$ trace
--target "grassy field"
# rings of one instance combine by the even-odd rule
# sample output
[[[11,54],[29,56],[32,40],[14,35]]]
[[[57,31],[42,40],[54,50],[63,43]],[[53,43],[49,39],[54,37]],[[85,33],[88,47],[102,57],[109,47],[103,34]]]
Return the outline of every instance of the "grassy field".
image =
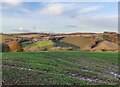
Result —
[[[42,52],[25,52],[9,53],[3,53],[2,57],[3,63],[3,84],[11,84],[18,85],[22,84],[27,85],[92,85],[105,84],[114,85],[118,83],[119,82],[118,78],[120,78],[120,76],[118,73],[118,53],[106,52],[107,53],[97,52],[89,52],[71,51],[46,51]]]
[[[91,39],[86,37],[66,37],[68,38],[64,38],[63,41],[63,42],[75,45],[76,46],[80,47],[81,50],[83,48],[91,42]]]
[[[0,41],[4,41],[5,39],[9,39],[10,40],[15,38],[15,37],[7,35],[0,35]]]
[[[47,41],[39,41],[34,44],[35,45],[40,47],[49,46],[53,45],[53,42],[49,40]]]
[[[52,47],[54,44],[52,41],[48,40],[44,41],[41,41],[35,42],[31,44],[27,44],[23,45],[23,48],[27,47],[25,48],[36,47],[34,46],[39,47]]]

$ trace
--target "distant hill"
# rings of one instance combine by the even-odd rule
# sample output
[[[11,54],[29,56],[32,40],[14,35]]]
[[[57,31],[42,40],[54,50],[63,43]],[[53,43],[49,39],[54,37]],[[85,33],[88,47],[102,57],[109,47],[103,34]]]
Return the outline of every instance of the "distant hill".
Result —
[[[101,33],[74,33],[64,34],[60,33],[56,34],[42,33],[26,33],[10,34],[0,34],[0,41],[1,41],[8,44],[9,43],[12,41],[17,41],[22,43],[19,44],[21,44],[23,48],[28,49],[30,48],[32,50],[33,48],[38,51],[43,49],[44,50],[43,48],[47,48],[47,49],[51,47],[56,47],[53,49],[66,49],[70,47],[70,49],[76,50],[87,51],[117,51],[119,46],[117,45],[120,45],[120,34],[118,34],[115,32],[105,32]]]
[[[16,38],[12,35],[4,34],[0,34],[0,41],[4,41],[3,42],[7,40],[14,40]]]
[[[82,37],[79,36],[75,37],[68,37],[64,38],[61,42],[65,42],[66,43],[72,44],[79,47],[81,50],[83,48],[91,42],[91,38],[87,37]]]

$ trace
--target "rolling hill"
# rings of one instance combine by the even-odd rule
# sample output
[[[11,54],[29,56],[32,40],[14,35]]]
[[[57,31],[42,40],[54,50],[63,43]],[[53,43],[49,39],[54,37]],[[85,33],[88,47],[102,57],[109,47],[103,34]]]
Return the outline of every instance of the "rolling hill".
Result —
[[[61,42],[62,42],[70,44],[77,46],[81,49],[83,48],[91,42],[91,38],[85,37],[68,37],[64,38]]]

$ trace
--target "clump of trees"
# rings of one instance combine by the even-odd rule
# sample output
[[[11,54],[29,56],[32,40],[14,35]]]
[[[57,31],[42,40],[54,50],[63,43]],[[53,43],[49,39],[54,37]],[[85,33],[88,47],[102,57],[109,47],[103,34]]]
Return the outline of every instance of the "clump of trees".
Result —
[[[0,52],[9,52],[10,51],[10,47],[5,43],[1,43],[0,46]]]
[[[17,41],[21,44],[29,44],[33,43],[32,39],[26,38],[22,38]]]

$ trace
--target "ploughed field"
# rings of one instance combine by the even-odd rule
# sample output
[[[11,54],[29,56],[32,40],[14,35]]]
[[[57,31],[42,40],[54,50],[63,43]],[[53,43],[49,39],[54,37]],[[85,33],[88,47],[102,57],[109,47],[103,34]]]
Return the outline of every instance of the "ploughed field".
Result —
[[[114,85],[118,84],[120,76],[120,75],[118,72],[118,53],[108,52],[89,52],[71,51],[46,51],[42,52],[22,52],[10,53],[12,52],[3,53],[2,56],[3,69],[2,70],[3,84],[8,85],[76,85],[88,85],[92,84],[93,85],[97,84],[98,85],[102,84],[111,85],[111,84]]]

